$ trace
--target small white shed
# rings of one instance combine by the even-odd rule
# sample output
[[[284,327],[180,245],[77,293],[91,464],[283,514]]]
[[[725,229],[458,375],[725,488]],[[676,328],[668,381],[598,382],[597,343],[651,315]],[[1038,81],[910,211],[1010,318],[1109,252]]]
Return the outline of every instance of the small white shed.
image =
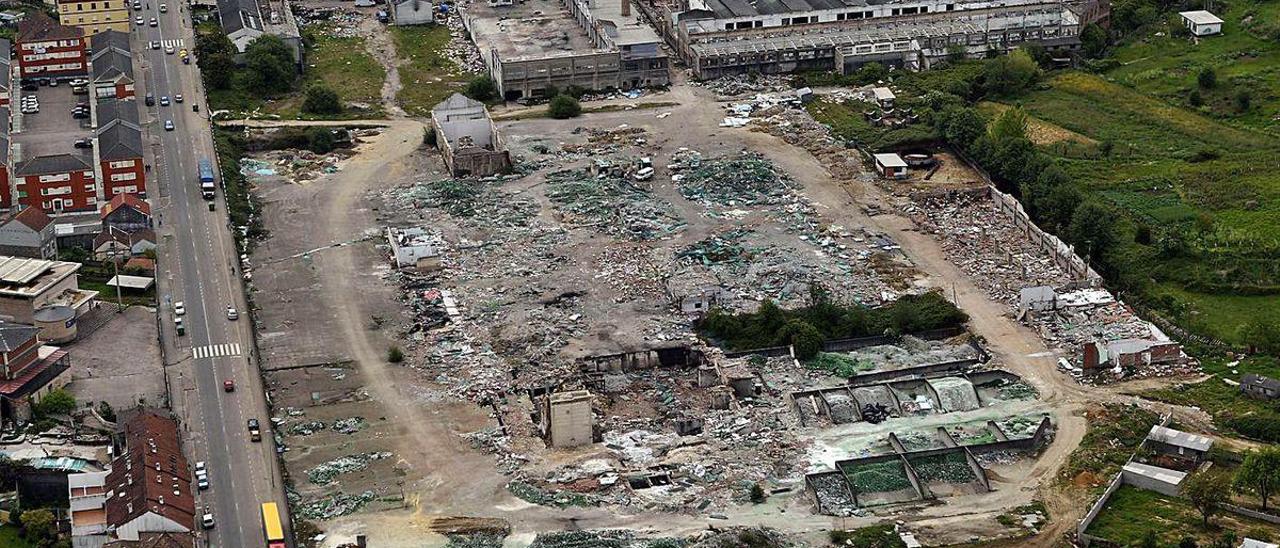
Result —
[[[884,177],[890,179],[902,179],[908,177],[908,166],[904,160],[898,154],[892,153],[873,154],[876,170]]]
[[[1197,10],[1193,11],[1180,12],[1184,25],[1196,36],[1206,36],[1220,34],[1222,31],[1223,20],[1208,11],[1202,10]]]

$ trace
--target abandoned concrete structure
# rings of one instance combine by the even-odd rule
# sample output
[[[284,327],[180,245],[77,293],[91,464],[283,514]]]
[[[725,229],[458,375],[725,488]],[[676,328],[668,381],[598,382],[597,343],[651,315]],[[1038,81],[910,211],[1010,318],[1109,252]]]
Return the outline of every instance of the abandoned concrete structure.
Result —
[[[1109,11],[1106,1],[1014,0],[1009,2],[936,0],[879,2],[802,0],[797,2],[721,0],[679,0],[675,3],[659,6],[654,18],[672,45],[700,79],[752,72],[785,73],[800,70],[833,70],[845,74],[871,62],[912,70],[926,69],[937,62],[956,55],[979,56],[991,51],[1006,52],[1025,43],[1038,43],[1053,52],[1077,49],[1080,31],[1091,23],[1105,24]]]
[[[437,136],[437,145],[450,172],[454,177],[473,176],[488,176],[503,172],[511,168],[511,159],[483,103],[456,93],[432,108],[432,125]]]
[[[549,9],[547,5],[559,2],[474,3],[460,9],[464,25],[479,49],[489,71],[504,97],[509,100],[533,96],[545,97],[551,89],[565,89],[573,85],[588,90],[623,89],[669,84],[669,63],[657,34],[633,12],[630,0],[564,0],[563,4]]]
[[[554,394],[547,398],[547,409],[544,415],[546,422],[547,436],[552,447],[567,448],[590,444],[594,441],[594,420],[591,403],[591,393],[586,390],[576,390]]]

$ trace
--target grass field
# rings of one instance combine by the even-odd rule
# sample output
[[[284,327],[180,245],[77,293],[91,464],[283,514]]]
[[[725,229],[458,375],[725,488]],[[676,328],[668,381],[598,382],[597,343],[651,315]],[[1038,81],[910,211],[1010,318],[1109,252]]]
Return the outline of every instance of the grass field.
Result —
[[[1207,529],[1202,523],[1200,514],[1184,500],[1169,497],[1150,491],[1141,490],[1131,486],[1122,486],[1114,494],[1089,528],[1086,533],[1115,542],[1122,546],[1137,546],[1148,532],[1155,532],[1160,546],[1177,546],[1183,537],[1195,537],[1200,546],[1207,546],[1228,531],[1234,532],[1238,539],[1251,534],[1273,538],[1280,537],[1280,528],[1272,524],[1228,514],[1216,516]]]
[[[1180,107],[1094,75],[1066,71],[1050,77],[1048,88],[1033,92],[1022,100],[1023,108],[1043,123],[1112,147],[1108,155],[1099,146],[1081,142],[1044,146],[1086,190],[1127,210],[1136,222],[1150,226],[1161,236],[1176,235],[1188,244],[1182,252],[1166,253],[1153,244],[1152,296],[1165,298],[1165,312],[1182,325],[1227,342],[1240,343],[1241,327],[1254,317],[1280,318],[1280,299],[1274,296],[1280,285],[1280,266],[1272,259],[1280,254],[1280,140],[1264,131],[1241,126]]]
[[[23,539],[19,535],[19,531],[17,527],[6,524],[0,527],[0,546],[7,548],[35,548],[35,545]]]
[[[1204,39],[1192,46],[1187,38],[1173,36],[1169,24],[1141,31],[1115,52],[1114,57],[1122,65],[1107,72],[1109,78],[1147,94],[1252,128],[1280,131],[1280,123],[1272,116],[1280,107],[1280,33],[1280,4],[1243,1],[1226,4],[1226,13],[1218,12],[1225,21],[1222,35]],[[1198,88],[1196,77],[1203,68],[1213,68],[1217,74],[1218,86],[1200,92],[1204,99],[1204,106],[1192,107],[1188,99],[1191,91]],[[1236,108],[1233,95],[1241,90],[1249,90],[1254,107],[1243,113]]]
[[[1133,453],[1159,418],[1155,413],[1135,407],[1116,405],[1108,405],[1090,409],[1087,414],[1089,422],[1088,429],[1079,447],[1070,455],[1067,465],[1060,471],[1059,480],[1076,486],[1101,490]]]
[[[402,108],[410,115],[419,116],[428,114],[431,107],[454,92],[461,91],[463,87],[473,76],[462,72],[455,63],[444,56],[443,52],[450,39],[449,29],[444,25],[407,26],[394,26],[390,28],[399,57],[407,61],[399,70],[402,87],[398,95]]]
[[[210,106],[215,109],[225,109],[237,112],[256,112],[260,115],[272,115],[288,119],[341,119],[380,118],[384,116],[380,103],[381,89],[386,76],[383,68],[365,49],[365,37],[339,37],[328,34],[323,26],[312,26],[305,30],[308,46],[305,70],[294,91],[280,98],[266,99],[250,90],[240,89],[234,85],[232,89],[208,91]],[[344,105],[343,113],[335,115],[315,115],[301,112],[306,86],[320,82],[336,92]],[[200,32],[217,32],[216,25],[205,24],[200,27]],[[370,108],[352,108],[344,106],[349,102],[366,103]]]

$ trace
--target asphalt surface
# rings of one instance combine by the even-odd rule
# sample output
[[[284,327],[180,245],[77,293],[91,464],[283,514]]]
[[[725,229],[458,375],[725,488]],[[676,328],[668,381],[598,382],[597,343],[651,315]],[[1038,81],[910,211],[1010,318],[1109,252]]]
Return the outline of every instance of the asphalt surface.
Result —
[[[143,73],[137,92],[151,165],[149,195],[157,212],[160,235],[157,281],[160,292],[161,335],[170,381],[173,407],[187,431],[189,461],[206,461],[211,487],[197,494],[197,529],[203,513],[213,513],[215,526],[202,534],[206,546],[225,547],[265,546],[260,510],[261,503],[275,500],[283,511],[287,507],[271,435],[264,393],[252,348],[251,321],[247,315],[235,244],[229,228],[223,195],[220,187],[211,212],[200,193],[196,167],[202,157],[216,163],[205,100],[196,64],[184,65],[177,52],[185,48],[194,55],[194,39],[185,3],[169,3],[167,13],[159,12],[160,2],[151,1],[130,16],[142,15],[144,24],[132,30],[135,67]],[[173,303],[180,301],[185,304],[185,335],[176,335]],[[246,423],[255,417],[263,427],[263,441],[251,442]],[[142,101],[146,93],[154,94],[157,104],[149,107]],[[240,319],[228,319],[227,305],[236,307]],[[224,380],[235,382],[234,392],[224,392]],[[161,49],[150,49],[150,41],[161,41]],[[173,131],[163,129],[167,120],[174,123]],[[170,106],[161,105],[162,96],[170,97]],[[184,103],[173,101],[177,94],[184,95]],[[153,16],[159,21],[155,28],[148,25]],[[199,104],[200,112],[193,112],[192,104]],[[170,45],[176,53],[165,53]]]

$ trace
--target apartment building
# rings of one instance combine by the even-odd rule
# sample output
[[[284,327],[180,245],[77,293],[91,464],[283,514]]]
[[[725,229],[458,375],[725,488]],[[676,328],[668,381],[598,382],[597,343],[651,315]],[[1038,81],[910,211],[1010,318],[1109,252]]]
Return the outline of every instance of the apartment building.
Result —
[[[127,0],[57,0],[56,4],[59,21],[62,25],[80,28],[88,35],[93,35],[108,30],[113,30],[127,33],[130,29],[130,17]]]

